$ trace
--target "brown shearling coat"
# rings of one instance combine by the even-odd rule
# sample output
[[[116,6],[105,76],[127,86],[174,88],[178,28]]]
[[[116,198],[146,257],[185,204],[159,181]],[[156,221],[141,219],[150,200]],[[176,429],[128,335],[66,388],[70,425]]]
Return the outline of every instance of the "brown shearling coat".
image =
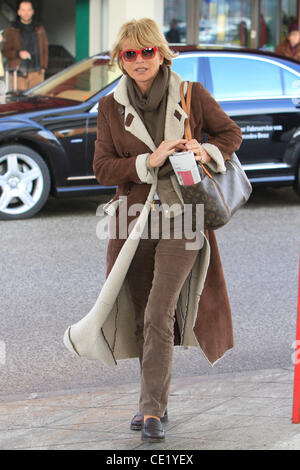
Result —
[[[18,69],[20,63],[20,59],[18,56],[18,51],[21,50],[21,36],[20,29],[15,26],[11,26],[5,30],[5,37],[3,45],[2,50],[3,55],[7,58],[7,62],[8,68],[14,69]],[[39,48],[40,56],[40,65],[41,69],[47,69],[48,65],[48,42],[46,32],[43,26],[40,25],[35,28],[36,29]]]
[[[97,180],[104,185],[117,185],[116,195],[108,205],[107,212],[118,219],[118,205],[123,196],[127,196],[128,208],[131,204],[140,203],[143,208],[139,216],[128,216],[127,223],[133,228],[126,240],[110,238],[108,246],[107,255],[107,277],[94,306],[86,316],[66,330],[64,340],[66,347],[75,354],[92,359],[99,359],[108,365],[116,365],[118,359],[138,356],[135,338],[135,322],[130,294],[126,280],[126,274],[139,242],[139,237],[147,221],[153,197],[157,189],[157,170],[149,169],[146,164],[148,155],[155,150],[155,145],[136,111],[130,104],[127,93],[126,77],[123,76],[114,93],[102,98],[99,103],[98,128],[93,167]],[[231,311],[217,242],[214,231],[205,231],[204,244],[198,255],[191,272],[182,289],[176,310],[175,345],[198,347],[212,366],[229,349],[233,347],[233,333]],[[194,137],[201,142],[204,131],[208,134],[208,141],[205,147],[216,163],[215,170],[220,171],[224,162],[241,145],[241,130],[223,111],[218,104],[200,83],[193,85],[191,117],[191,126]],[[184,135],[184,123],[186,115],[180,105],[180,88],[181,78],[176,73],[171,73],[166,114],[165,141],[180,138]],[[170,178],[175,189],[181,192],[175,176]]]
[[[131,127],[135,118],[132,114],[125,115],[122,105],[110,94],[102,99],[99,104],[98,137],[95,148],[94,165],[94,170],[97,180],[104,185],[118,185],[115,200],[123,195],[127,196],[128,206],[135,203],[145,203],[150,188],[149,184],[141,183],[136,164],[137,155],[152,152],[148,145],[131,133]],[[197,83],[193,87],[192,95],[191,122],[192,135],[201,143],[205,131],[209,136],[209,143],[218,147],[225,159],[229,159],[231,154],[239,148],[241,141],[241,132],[237,125],[225,114],[218,104],[204,88],[201,84]],[[211,249],[211,257],[206,280],[198,308],[201,313],[197,318],[195,326],[195,333],[202,336],[207,335],[206,326],[210,323],[216,337],[224,327],[227,345],[232,346],[230,307],[219,253],[216,238],[213,231],[208,231],[207,235]],[[110,240],[107,256],[107,274],[109,274],[123,244],[125,240]],[[128,223],[132,223],[133,217],[128,217]],[[211,348],[208,344],[206,352]],[[180,115],[175,115],[176,120]],[[225,328],[227,318],[227,328]]]

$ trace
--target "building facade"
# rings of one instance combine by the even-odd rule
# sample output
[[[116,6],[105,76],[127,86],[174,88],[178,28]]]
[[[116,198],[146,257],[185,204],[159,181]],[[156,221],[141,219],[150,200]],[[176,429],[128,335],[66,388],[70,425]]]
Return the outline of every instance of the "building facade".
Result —
[[[37,15],[46,28],[50,44],[63,47],[76,60],[107,50],[111,47],[120,27],[124,22],[133,18],[150,17],[156,20],[167,36],[170,43],[231,46],[240,46],[273,50],[286,34],[290,25],[299,23],[300,0],[62,0],[33,0]],[[17,0],[0,0],[0,28],[5,29],[15,14],[17,4]]]
[[[287,33],[290,25],[299,23],[300,0],[76,0],[77,9],[84,6],[89,10],[89,33],[84,40],[89,41],[89,53],[93,54],[101,50],[106,50],[110,48],[122,23],[127,20],[147,16],[155,19],[162,28],[165,34],[169,33],[170,43],[233,46],[238,46],[275,50],[276,46]],[[76,29],[76,35],[80,34],[80,30]]]

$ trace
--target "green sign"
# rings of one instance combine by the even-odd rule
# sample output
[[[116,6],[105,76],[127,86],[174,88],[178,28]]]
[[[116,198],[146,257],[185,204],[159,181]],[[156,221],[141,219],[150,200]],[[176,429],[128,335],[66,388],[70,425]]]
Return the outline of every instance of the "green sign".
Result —
[[[81,60],[89,56],[89,0],[76,0],[76,61]]]

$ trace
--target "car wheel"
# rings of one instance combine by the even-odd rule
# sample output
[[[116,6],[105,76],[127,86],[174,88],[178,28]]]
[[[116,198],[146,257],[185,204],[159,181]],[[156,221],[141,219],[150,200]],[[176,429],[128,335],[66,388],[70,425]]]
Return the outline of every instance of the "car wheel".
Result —
[[[294,186],[294,189],[296,193],[300,196],[300,162],[296,171]]]
[[[19,145],[8,145],[10,146],[0,147],[0,219],[4,220],[29,218],[36,214],[44,205],[48,197],[50,190],[50,174],[47,166],[45,162],[38,153],[27,147]]]

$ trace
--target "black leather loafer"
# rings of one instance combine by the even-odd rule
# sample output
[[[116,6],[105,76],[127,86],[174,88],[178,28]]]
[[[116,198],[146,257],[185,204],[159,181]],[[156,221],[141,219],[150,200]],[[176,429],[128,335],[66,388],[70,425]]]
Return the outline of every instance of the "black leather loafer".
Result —
[[[143,422],[142,429],[141,437],[142,441],[147,442],[160,442],[164,440],[165,438],[165,434],[161,421],[157,419],[153,418],[147,418],[145,422]]]
[[[132,430],[140,431],[142,428],[143,417],[142,413],[138,412],[132,419],[131,421],[130,428]],[[163,417],[161,417],[161,422],[163,422],[163,423],[168,421],[168,413],[167,408],[164,413]]]
[[[140,431],[142,427],[143,418],[143,414],[139,412],[132,418],[130,426],[131,431],[132,430]]]

